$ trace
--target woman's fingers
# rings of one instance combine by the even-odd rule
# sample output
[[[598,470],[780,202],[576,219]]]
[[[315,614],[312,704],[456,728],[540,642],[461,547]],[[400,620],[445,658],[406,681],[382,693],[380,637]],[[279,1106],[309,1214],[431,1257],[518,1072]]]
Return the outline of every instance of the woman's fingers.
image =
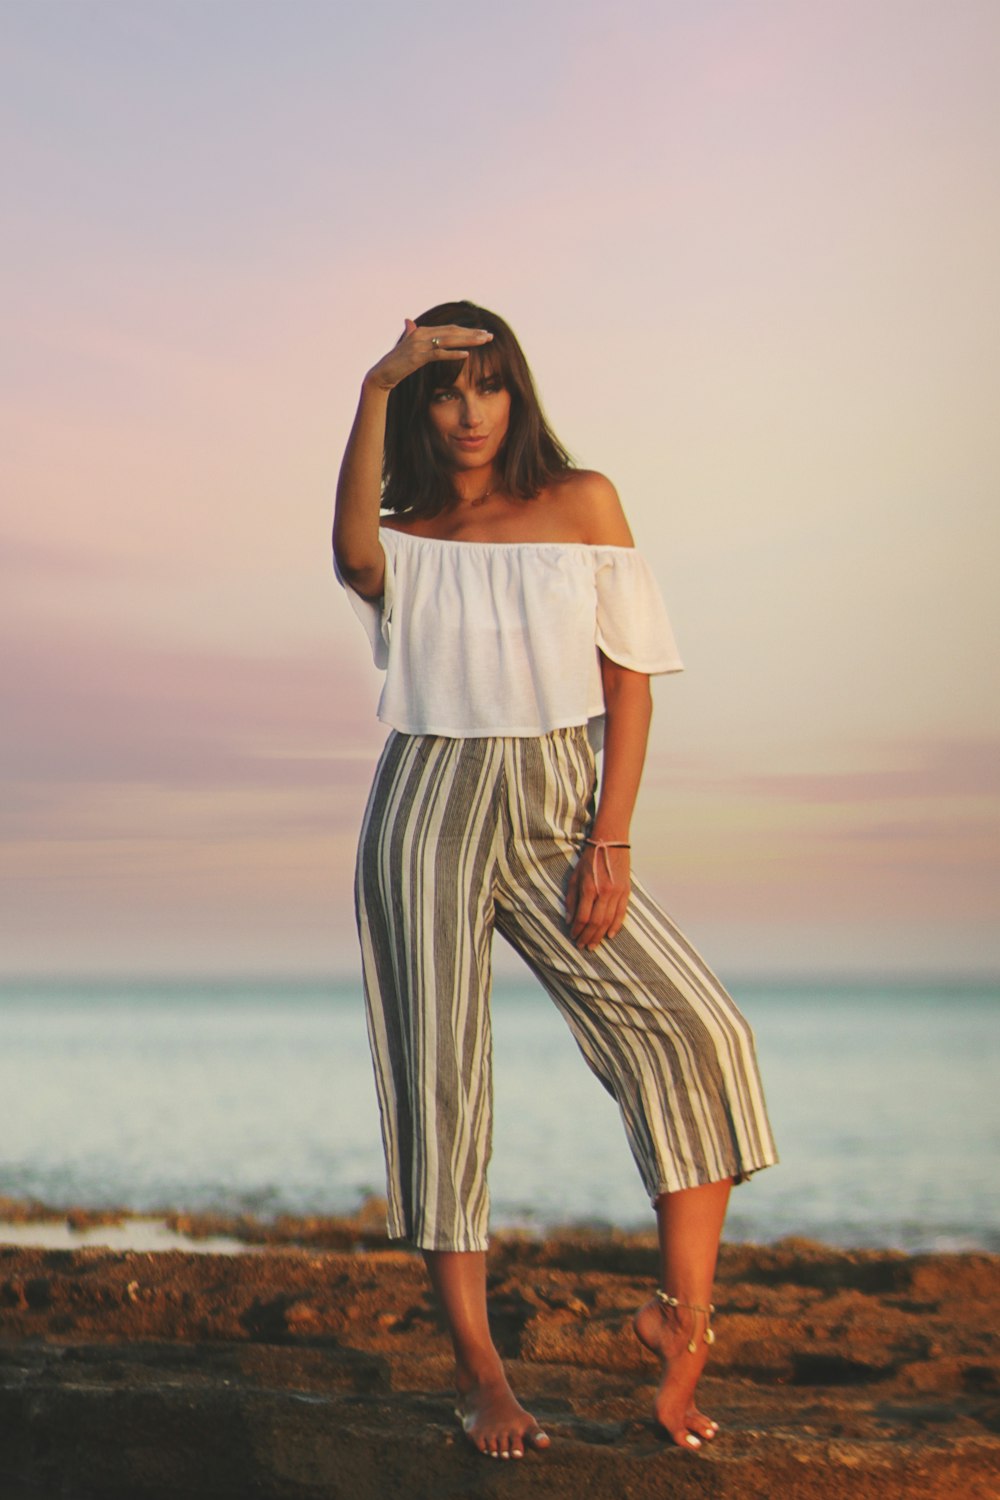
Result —
[[[485,330],[463,328],[453,325],[414,328],[414,337],[426,355],[425,362],[435,359],[467,359],[470,346],[476,346],[492,341],[493,335]]]
[[[485,343],[493,340],[493,334],[487,330],[464,327],[456,325],[422,326],[413,325],[413,332],[439,339],[442,344],[448,342],[453,346]]]
[[[390,390],[408,376],[429,363],[440,360],[457,361],[468,359],[469,348],[487,343],[494,337],[486,330],[462,328],[456,325],[419,326],[406,317],[403,333],[391,351],[378,361],[368,376],[385,389]]]
[[[612,935],[610,931],[609,921],[605,919],[592,922],[584,929],[578,942],[578,946],[589,951],[597,949],[604,940]]]
[[[584,933],[595,925],[593,919],[596,902],[593,892],[585,892],[581,890],[578,894],[576,906],[571,916],[570,934],[574,942],[579,946],[585,946],[583,939]]]
[[[607,937],[616,938],[624,925],[627,911],[630,892],[626,891],[620,896],[617,906],[617,911],[608,928]]]
[[[428,358],[441,357],[466,357],[470,346],[476,346],[492,341],[494,335],[486,330],[465,328],[455,325],[419,326],[407,318],[400,342],[410,340],[414,351],[419,352]]]
[[[602,864],[598,881],[595,872],[595,858],[587,849],[572,873],[567,888],[567,916],[572,940],[581,949],[594,949],[607,937],[616,937],[625,922],[630,890],[626,864],[625,871],[615,870],[610,884]]]
[[[618,893],[610,892],[597,893],[592,884],[581,882],[577,903],[571,918],[571,937],[579,948],[594,948],[609,934],[618,914],[619,904]]]

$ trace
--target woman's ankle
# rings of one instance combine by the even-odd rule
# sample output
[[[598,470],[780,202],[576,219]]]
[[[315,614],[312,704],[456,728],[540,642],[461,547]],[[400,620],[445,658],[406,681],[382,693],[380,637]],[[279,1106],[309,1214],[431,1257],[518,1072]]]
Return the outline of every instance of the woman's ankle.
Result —
[[[461,1395],[478,1388],[506,1383],[506,1375],[501,1357],[494,1347],[489,1350],[471,1351],[460,1354],[456,1353],[455,1368],[456,1387]]]

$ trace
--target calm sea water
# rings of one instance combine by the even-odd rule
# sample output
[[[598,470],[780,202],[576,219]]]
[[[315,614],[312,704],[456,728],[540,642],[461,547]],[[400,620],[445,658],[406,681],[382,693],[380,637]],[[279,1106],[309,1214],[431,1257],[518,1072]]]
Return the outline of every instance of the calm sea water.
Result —
[[[0,985],[0,1195],[98,1207],[248,1210],[257,1214],[350,1212],[369,1193],[384,1191],[381,1150],[360,993],[354,984],[186,983]],[[994,1183],[1000,1136],[997,1081],[1000,1056],[1000,988],[958,985],[816,983],[731,985],[754,1027],[782,1163],[734,1191],[725,1236],[767,1243],[794,1232],[839,1246],[1000,1250],[1000,1209]],[[545,1226],[574,1222],[644,1226],[652,1221],[613,1104],[586,1067],[562,1021],[540,989],[508,981],[494,995],[496,1126],[491,1179],[495,1225]]]

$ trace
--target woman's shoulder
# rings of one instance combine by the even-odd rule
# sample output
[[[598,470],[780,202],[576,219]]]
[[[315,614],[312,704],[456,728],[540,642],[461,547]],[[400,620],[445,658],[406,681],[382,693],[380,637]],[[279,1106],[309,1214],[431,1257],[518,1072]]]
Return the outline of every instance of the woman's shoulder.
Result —
[[[551,491],[552,497],[564,512],[566,520],[581,542],[592,545],[633,547],[634,542],[616,487],[604,474],[589,470],[570,470]]]
[[[422,524],[420,519],[406,519],[393,512],[384,512],[380,515],[379,522],[380,530],[412,535],[430,534],[426,531],[426,523]]]

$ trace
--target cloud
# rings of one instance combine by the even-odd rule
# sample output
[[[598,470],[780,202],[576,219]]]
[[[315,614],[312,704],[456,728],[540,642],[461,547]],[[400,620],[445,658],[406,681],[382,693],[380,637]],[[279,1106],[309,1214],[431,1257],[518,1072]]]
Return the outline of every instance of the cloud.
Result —
[[[740,780],[740,789],[749,794],[817,804],[897,801],[901,799],[938,799],[958,797],[992,797],[1000,795],[1000,742],[991,738],[961,739],[925,744],[903,744],[888,753],[897,761],[896,766],[827,773],[810,772],[751,775]]]
[[[985,735],[869,744],[857,753],[882,764],[832,770],[734,771],[723,757],[662,756],[651,765],[651,781],[666,782],[677,788],[756,801],[779,801],[817,807],[907,801],[934,803],[953,798],[995,798],[1000,796],[1000,740]],[[847,747],[838,746],[840,754],[850,753]]]
[[[925,846],[920,852],[922,857],[935,848],[953,859],[958,851],[971,862],[974,851],[978,850],[994,864],[1000,866],[1000,849],[997,842],[997,821],[995,817],[990,821],[946,817],[938,818],[920,817],[911,822],[901,821],[876,821],[837,830],[833,837],[850,842],[877,843],[885,846],[900,845],[905,852],[911,846]]]
[[[4,823],[8,834],[45,837],[57,829],[65,836],[80,821],[92,829],[94,806],[130,808],[129,824],[135,829],[141,812],[129,789],[142,789],[151,831],[163,822],[163,807],[174,797],[193,815],[201,796],[208,827],[213,794],[239,804],[244,818],[259,829],[273,810],[287,824],[287,798],[349,789],[361,796],[383,733],[372,717],[372,690],[350,662],[339,661],[331,651],[269,657],[158,646],[95,628],[79,629],[71,636],[59,630],[25,632],[0,663],[4,721],[0,750],[0,782],[6,783]]]

